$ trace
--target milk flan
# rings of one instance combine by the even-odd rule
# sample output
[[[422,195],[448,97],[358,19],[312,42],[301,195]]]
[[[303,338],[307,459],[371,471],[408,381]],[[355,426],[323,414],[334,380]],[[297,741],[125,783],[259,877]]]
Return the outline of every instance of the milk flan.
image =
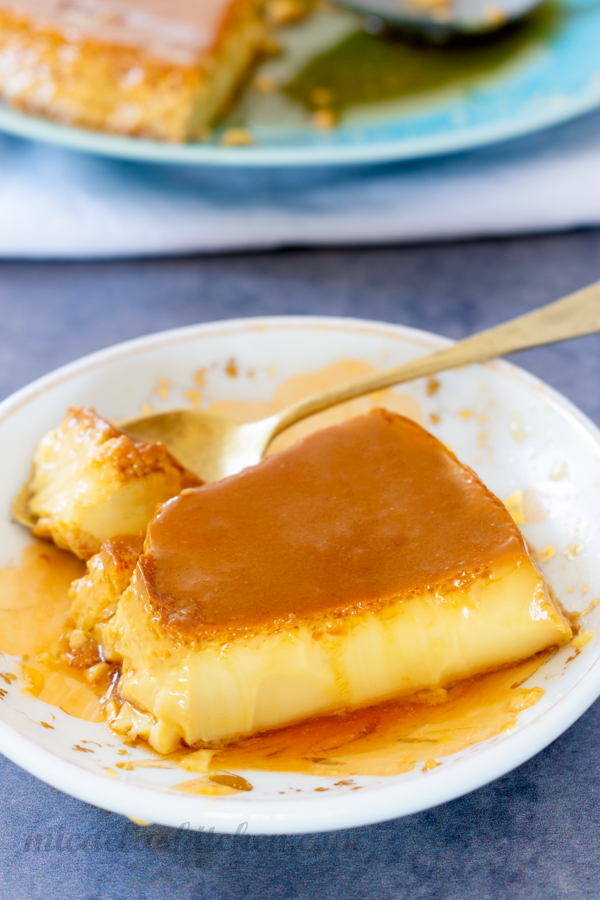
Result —
[[[241,78],[265,42],[262,0],[73,0],[0,0],[0,95],[5,101],[23,110],[87,128],[168,141],[186,141],[202,137],[211,121],[223,110]]]
[[[158,505],[186,488],[202,484],[199,479],[179,464],[162,443],[136,441],[102,418],[92,409],[74,407],[69,409],[62,423],[44,436],[34,453],[32,475],[29,484],[28,511],[35,523],[32,529],[34,536],[52,540],[60,547],[71,551],[86,560],[99,551],[104,541],[122,534],[143,534]]]
[[[159,752],[170,752],[181,744],[212,747],[233,737],[272,728],[321,713],[375,703],[386,698],[425,692],[436,697],[454,682],[502,667],[568,641],[572,635],[569,623],[554,604],[507,509],[453,453],[413,421],[383,410],[313,433],[296,445],[229,479],[186,491],[164,503],[149,525],[142,555],[129,569],[130,582],[116,604],[114,614],[97,621],[93,609],[102,608],[103,560],[90,563],[96,586],[88,605],[77,587],[76,627],[99,640],[103,658],[121,669],[118,693],[109,709],[111,727],[130,738],[142,736]]]

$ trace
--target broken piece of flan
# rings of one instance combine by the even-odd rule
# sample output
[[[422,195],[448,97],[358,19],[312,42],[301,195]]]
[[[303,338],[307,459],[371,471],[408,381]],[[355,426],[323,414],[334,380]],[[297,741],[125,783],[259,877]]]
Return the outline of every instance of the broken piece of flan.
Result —
[[[123,534],[142,535],[156,511],[157,505],[180,493],[183,489],[201,484],[200,479],[180,465],[161,442],[138,442],[103,419],[92,409],[74,407],[69,409],[62,423],[42,439],[34,454],[31,478],[28,485],[28,511],[35,524],[31,530],[35,536],[52,540],[59,546],[86,560],[99,551],[104,541]]]
[[[154,139],[180,142],[201,138],[212,121],[222,112],[239,82],[266,41],[261,0],[70,0],[0,0],[0,98],[19,109],[86,128]]]
[[[73,584],[73,615],[78,641],[98,640],[104,660],[121,668],[118,692],[108,706],[112,728],[131,738],[144,736],[158,752],[170,752],[181,744],[207,746],[325,712],[374,703],[393,696],[443,690],[452,683],[521,660],[571,639],[571,626],[554,604],[527,552],[523,538],[503,504],[443,444],[412,421],[381,409],[312,434],[292,447],[229,479],[189,490],[163,504],[148,528],[143,552],[135,566],[128,546],[127,588],[101,617],[106,564],[114,566],[115,547],[102,559],[94,557],[87,577]]]

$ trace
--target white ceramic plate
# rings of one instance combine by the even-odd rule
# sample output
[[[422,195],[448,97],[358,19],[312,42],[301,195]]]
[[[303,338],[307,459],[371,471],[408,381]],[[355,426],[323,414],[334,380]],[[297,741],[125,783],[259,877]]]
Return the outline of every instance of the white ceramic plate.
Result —
[[[546,694],[537,705],[521,713],[516,729],[442,760],[440,767],[424,773],[420,764],[410,773],[393,777],[354,777],[363,790],[354,791],[329,779],[283,773],[251,773],[254,791],[223,797],[188,796],[170,788],[188,776],[181,769],[119,771],[118,780],[103,775],[103,767],[115,767],[119,742],[103,725],[77,720],[23,692],[13,681],[0,707],[0,750],[17,764],[53,786],[94,805],[143,821],[230,833],[301,833],[362,825],[412,813],[449,800],[491,781],[534,755],[571,725],[600,694],[599,650],[595,638],[567,666],[568,647],[544,665],[527,684],[542,686]],[[40,436],[60,420],[68,404],[93,405],[104,415],[118,419],[138,412],[142,403],[152,402],[155,407],[182,404],[198,367],[208,367],[205,400],[270,400],[277,385],[296,374],[314,371],[343,358],[361,359],[378,367],[390,366],[446,345],[445,339],[403,327],[346,319],[301,317],[240,320],[185,328],[122,344],[70,364],[23,389],[0,405],[0,565],[6,565],[30,539],[24,529],[10,521],[9,504],[15,490],[27,476],[31,453]],[[600,591],[600,432],[579,411],[540,381],[503,361],[441,375],[441,388],[430,398],[422,381],[399,388],[417,404],[425,421],[436,412],[442,421],[429,427],[482,476],[487,485],[503,499],[517,489],[535,491],[539,522],[522,529],[534,549],[554,545],[557,553],[543,568],[555,592],[567,609],[582,610]],[[155,391],[160,377],[172,382],[171,395],[162,402]],[[95,752],[82,754],[72,748],[82,740],[97,741]],[[17,658],[0,659],[2,671],[18,672]],[[233,356],[238,363],[239,377],[227,375],[226,364]],[[600,607],[588,616],[585,628],[593,628],[600,615]],[[53,713],[55,730],[45,729],[38,723]]]

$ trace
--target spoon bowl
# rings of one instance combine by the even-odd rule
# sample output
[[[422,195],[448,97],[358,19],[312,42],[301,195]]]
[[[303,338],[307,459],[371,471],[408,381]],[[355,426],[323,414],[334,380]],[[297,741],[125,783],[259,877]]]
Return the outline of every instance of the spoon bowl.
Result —
[[[254,422],[243,424],[237,423],[227,417],[200,410],[189,410],[181,409],[135,418],[119,423],[119,427],[132,437],[142,441],[162,441],[181,464],[207,482],[220,480],[260,461],[277,425],[278,417],[274,416]]]

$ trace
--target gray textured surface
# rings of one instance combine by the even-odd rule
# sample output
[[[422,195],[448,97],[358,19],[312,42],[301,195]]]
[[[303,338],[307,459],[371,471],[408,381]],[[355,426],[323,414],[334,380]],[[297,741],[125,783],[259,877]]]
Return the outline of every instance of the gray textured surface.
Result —
[[[553,900],[600,897],[600,864],[598,859],[600,706],[599,702],[546,751],[497,782],[450,804],[398,821],[332,834],[281,838],[237,838],[181,833],[158,827],[144,828],[66,797],[0,758],[0,900],[125,900],[198,900],[306,898],[419,898],[503,900]],[[600,232],[585,232],[553,237],[400,249],[309,252],[180,260],[83,264],[0,264],[0,394],[4,396],[51,368],[106,345],[152,331],[200,321],[259,314],[310,313],[359,316],[413,325],[457,337],[537,306],[600,277]],[[600,424],[600,336],[520,355],[519,361],[567,395]]]

